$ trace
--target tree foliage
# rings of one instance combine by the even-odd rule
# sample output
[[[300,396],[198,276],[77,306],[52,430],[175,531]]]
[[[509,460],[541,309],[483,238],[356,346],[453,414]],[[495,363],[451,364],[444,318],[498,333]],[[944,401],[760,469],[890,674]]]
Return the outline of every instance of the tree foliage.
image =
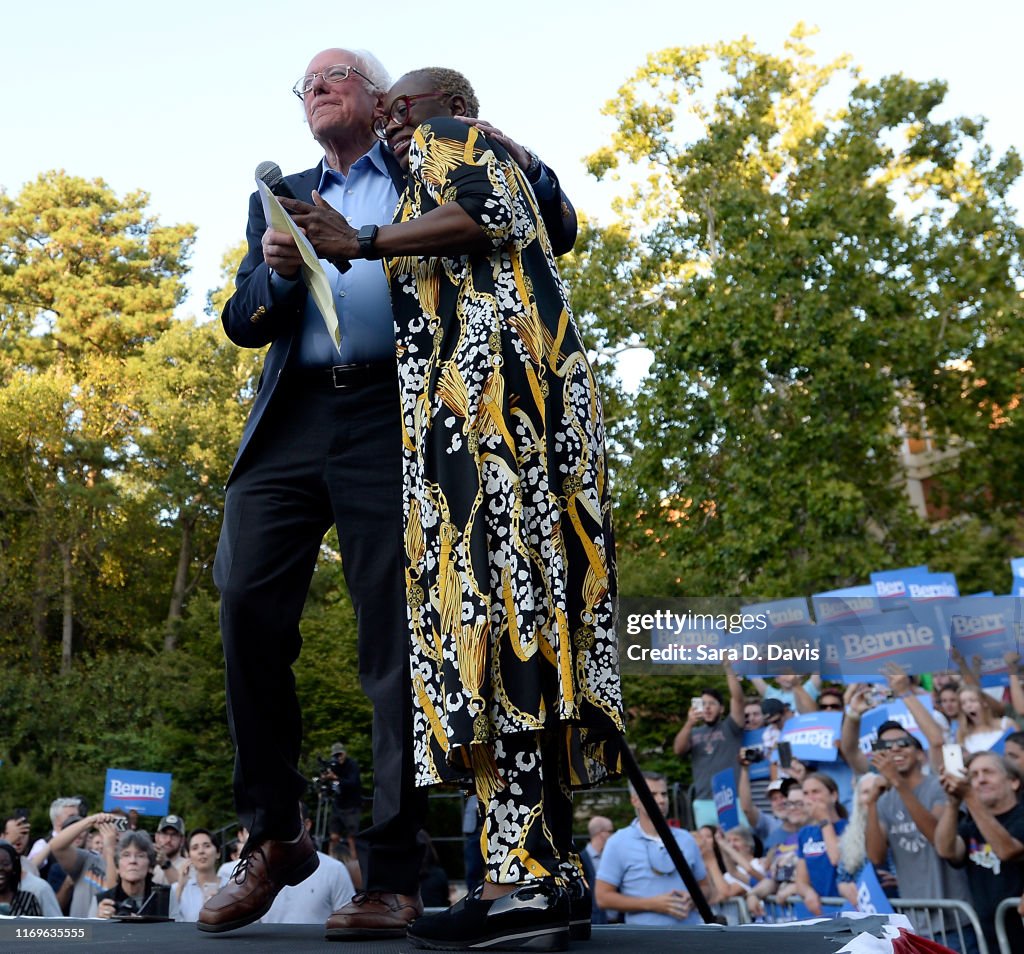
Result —
[[[1010,448],[1023,384],[1024,344],[1019,289],[1021,232],[1006,197],[1021,168],[1014,152],[997,160],[985,145],[981,120],[938,118],[946,87],[895,75],[870,84],[844,59],[819,65],[798,26],[781,57],[759,50],[747,40],[654,52],[605,109],[617,125],[610,144],[588,160],[598,178],[622,173],[626,186],[613,227],[588,231],[570,280],[580,291],[575,302],[610,351],[640,341],[653,353],[651,369],[617,423],[619,522],[625,583],[639,595],[793,595],[866,579],[869,571],[935,555],[934,539],[908,503],[899,453],[903,437],[927,432],[939,443],[964,449],[943,486],[954,513],[977,513],[996,502],[1015,512],[1014,493],[992,494],[1009,454],[1012,474],[1024,459]]]

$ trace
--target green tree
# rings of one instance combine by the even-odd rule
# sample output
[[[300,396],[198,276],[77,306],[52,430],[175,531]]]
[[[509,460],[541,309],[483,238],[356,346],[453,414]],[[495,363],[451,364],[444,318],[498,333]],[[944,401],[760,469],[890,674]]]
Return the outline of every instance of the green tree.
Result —
[[[126,490],[144,498],[150,524],[171,527],[177,536],[177,550],[167,606],[164,646],[174,650],[176,643],[175,625],[181,620],[185,599],[211,568],[223,509],[224,488],[247,415],[246,394],[251,394],[259,367],[258,353],[236,348],[227,341],[218,324],[178,320],[129,362],[129,374],[137,391],[138,408],[126,476]]]
[[[873,569],[929,557],[934,544],[905,496],[899,450],[902,435],[922,418],[941,441],[966,441],[979,452],[960,468],[955,505],[986,498],[1002,464],[990,456],[996,446],[1012,456],[1011,473],[1024,461],[1011,447],[1013,427],[992,428],[993,415],[1016,419],[1023,353],[1019,295],[1021,235],[1006,197],[1021,168],[1015,153],[994,161],[978,120],[937,118],[946,87],[893,75],[870,85],[844,60],[818,64],[802,26],[795,30],[782,57],[759,51],[748,39],[653,53],[605,110],[617,124],[611,144],[588,159],[594,175],[625,174],[629,187],[617,208],[615,242],[630,228],[637,237],[609,274],[608,233],[591,232],[575,267],[587,293],[577,306],[610,349],[640,340],[654,353],[650,371],[616,432],[620,441],[617,488],[623,582],[649,595],[790,595],[861,580]]]
[[[70,668],[76,630],[84,638],[106,619],[99,594],[119,587],[124,575],[109,541],[124,518],[116,476],[123,466],[136,410],[126,376],[127,363],[164,332],[184,294],[183,280],[193,232],[192,226],[162,226],[146,214],[147,195],[138,191],[120,199],[102,180],[89,181],[59,172],[43,173],[13,198],[0,191],[0,425],[4,436],[0,483],[4,577],[23,586],[11,600],[29,611],[30,630],[5,634],[39,664],[58,629],[62,670]]]

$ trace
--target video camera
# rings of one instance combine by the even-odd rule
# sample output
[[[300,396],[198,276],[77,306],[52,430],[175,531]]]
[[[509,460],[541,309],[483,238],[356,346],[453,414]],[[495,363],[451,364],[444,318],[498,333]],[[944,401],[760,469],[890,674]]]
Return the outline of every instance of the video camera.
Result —
[[[318,794],[332,796],[337,792],[340,784],[337,777],[341,769],[341,765],[336,757],[325,758],[317,756],[317,761],[319,765],[319,773],[310,778],[310,785]],[[329,774],[334,774],[335,778],[328,778]]]

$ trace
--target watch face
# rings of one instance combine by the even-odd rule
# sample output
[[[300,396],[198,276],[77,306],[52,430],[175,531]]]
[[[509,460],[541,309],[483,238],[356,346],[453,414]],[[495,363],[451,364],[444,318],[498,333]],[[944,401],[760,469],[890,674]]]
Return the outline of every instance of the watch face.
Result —
[[[357,231],[357,239],[360,249],[364,256],[371,257],[373,246],[378,230],[378,225],[364,225]]]

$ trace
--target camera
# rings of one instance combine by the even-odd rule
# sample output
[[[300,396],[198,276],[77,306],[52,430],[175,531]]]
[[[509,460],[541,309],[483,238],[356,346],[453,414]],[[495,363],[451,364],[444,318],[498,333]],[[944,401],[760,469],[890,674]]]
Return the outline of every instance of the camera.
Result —
[[[130,917],[137,916],[140,910],[140,906],[137,900],[131,897],[126,897],[116,904],[115,915],[119,917]]]
[[[116,830],[120,832],[128,831],[129,824],[128,819],[123,816],[117,816],[114,821],[113,824]]]
[[[317,761],[319,765],[319,772],[310,778],[310,784],[314,791],[321,795],[332,796],[339,789],[339,783],[336,778],[327,778],[328,772],[337,776],[340,770],[340,763],[334,757],[327,759],[317,756]]]
[[[759,762],[764,760],[765,754],[761,748],[756,746],[746,747],[741,750],[741,756],[746,762],[753,763]]]

